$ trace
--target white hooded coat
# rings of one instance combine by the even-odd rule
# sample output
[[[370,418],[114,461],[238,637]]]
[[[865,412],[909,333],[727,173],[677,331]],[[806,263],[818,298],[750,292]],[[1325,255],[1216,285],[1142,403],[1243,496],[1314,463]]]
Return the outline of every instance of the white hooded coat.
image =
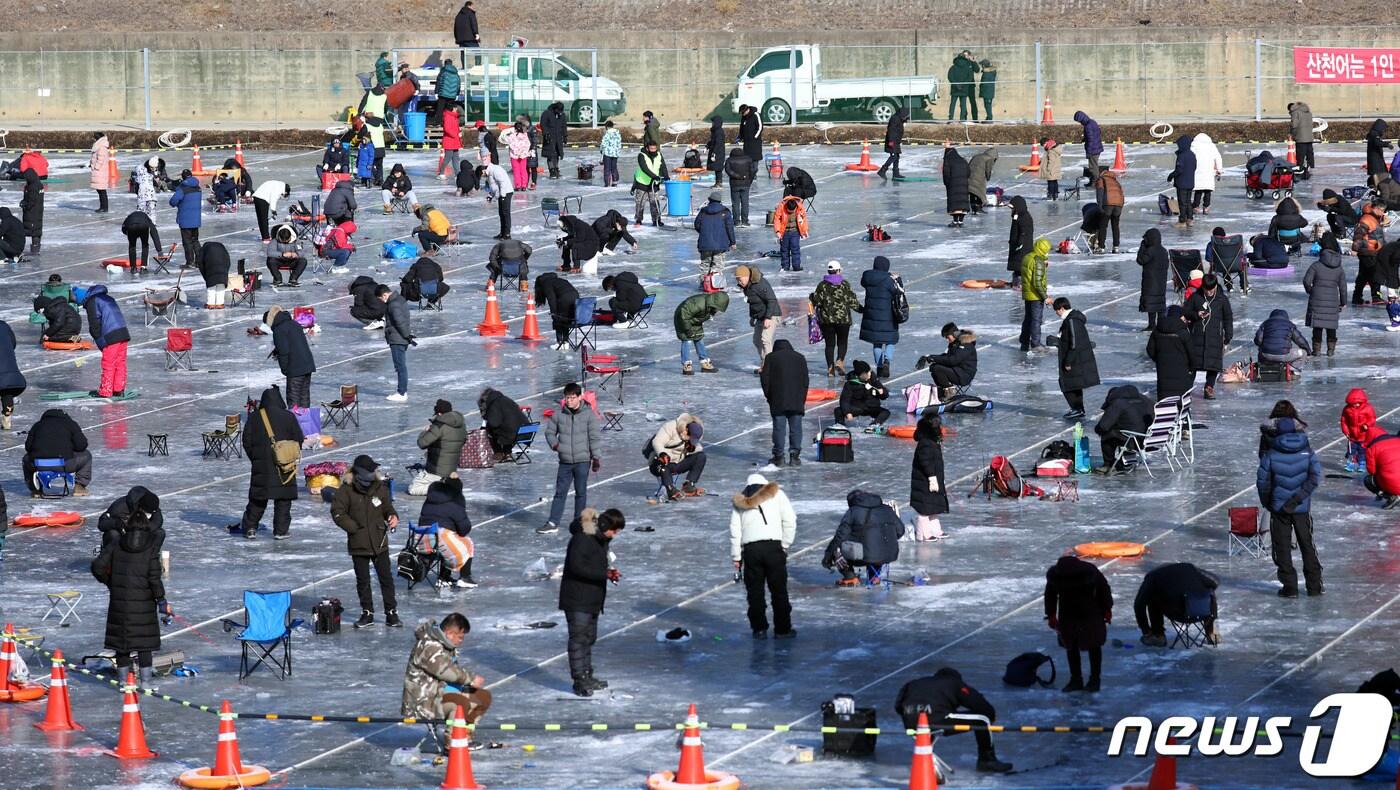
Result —
[[[1196,191],[1213,191],[1216,181],[1216,175],[1223,173],[1223,162],[1220,152],[1209,135],[1205,133],[1199,133],[1193,138],[1190,149],[1196,160],[1196,168],[1194,176],[1194,187]]]

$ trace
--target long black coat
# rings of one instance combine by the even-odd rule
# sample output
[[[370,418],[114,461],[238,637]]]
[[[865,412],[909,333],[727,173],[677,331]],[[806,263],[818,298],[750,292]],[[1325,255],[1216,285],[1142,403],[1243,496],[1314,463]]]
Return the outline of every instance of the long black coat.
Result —
[[[601,248],[601,243],[598,235],[591,224],[582,218],[572,215],[567,215],[560,218],[575,260],[586,261],[598,255]]]
[[[910,505],[921,516],[934,516],[949,512],[949,502],[946,489],[948,482],[944,473],[944,463],[941,444],[930,436],[916,434],[916,446],[911,471]],[[939,484],[939,491],[929,491],[929,477],[936,477]]]
[[[794,349],[787,339],[779,339],[774,342],[773,350],[764,360],[760,377],[761,386],[770,409],[770,415],[797,414],[804,413],[809,384],[809,374],[806,358]]]
[[[242,445],[250,464],[249,498],[261,500],[295,500],[299,497],[296,476],[284,484],[278,471],[273,449],[273,440],[289,440],[301,443],[305,436],[295,416],[287,408],[279,388],[273,385],[262,393],[258,410],[248,417],[242,436]],[[260,415],[265,410],[274,436],[269,437]]]
[[[570,527],[572,535],[567,548],[559,596],[559,607],[562,611],[601,614],[604,609],[607,590],[608,548],[610,541],[598,532],[597,511],[587,507]]]
[[[556,160],[562,158],[567,137],[567,120],[562,103],[556,102],[548,107],[542,115],[540,124],[543,134],[543,145],[542,154],[547,160],[551,159]]]
[[[1194,349],[1188,327],[1178,319],[1168,317],[1162,319],[1149,337],[1145,353],[1154,361],[1156,368],[1156,398],[1160,399],[1184,394],[1194,386],[1196,365]]]
[[[226,247],[221,242],[206,242],[201,247],[197,261],[197,265],[206,287],[226,286],[231,265],[230,257]]]
[[[874,344],[898,344],[900,324],[895,320],[895,304],[898,288],[893,275],[889,273],[890,263],[884,256],[877,256],[871,269],[862,273],[860,284],[864,291],[864,301],[861,314],[860,340]]]
[[[750,158],[751,162],[758,163],[763,161],[762,126],[758,116],[758,111],[755,109],[741,119],[739,131],[739,139],[745,154]]]
[[[1059,363],[1058,367],[1059,385],[1062,391],[1082,390],[1099,384],[1100,380],[1092,343],[1088,334],[1086,317],[1078,310],[1071,310],[1062,322],[1059,332],[1057,347]]]
[[[1010,199],[1012,215],[1008,245],[1008,257],[1007,270],[1019,274],[1023,258],[1032,251],[1035,239],[1034,221],[1023,196],[1017,195]]]
[[[1162,244],[1160,230],[1151,227],[1145,233],[1136,260],[1141,269],[1141,277],[1139,311],[1146,313],[1160,313],[1166,311],[1166,293],[1169,268],[1169,254]]]
[[[942,162],[942,177],[946,192],[947,206],[947,214],[964,213],[970,210],[969,180],[971,172],[969,165],[955,148],[946,148]]]
[[[27,168],[23,174],[25,184],[20,205],[22,213],[22,221],[27,236],[38,238],[42,236],[44,213],[45,196],[43,183],[32,168]]]
[[[27,380],[19,368],[15,352],[17,345],[17,340],[12,329],[7,322],[0,320],[0,390],[10,391],[13,395],[15,390],[22,391],[27,388]]]
[[[726,152],[726,142],[723,125],[723,118],[717,115],[712,118],[709,138],[706,144],[707,152],[706,170],[717,173],[723,173],[725,168]]]
[[[1366,136],[1367,176],[1379,176],[1387,173],[1388,169],[1384,150],[1391,147],[1391,144],[1384,139],[1388,128],[1387,121],[1378,118],[1373,124]]]
[[[573,324],[575,308],[579,295],[573,285],[553,272],[547,272],[537,277],[534,286],[537,303],[547,305],[555,328],[566,328]]]
[[[909,117],[909,108],[901,108],[888,120],[884,141],[884,151],[891,154],[898,154],[902,152],[902,142],[905,131],[905,124]]]
[[[1101,571],[1093,564],[1072,556],[1063,556],[1047,571],[1044,604],[1046,616],[1058,618],[1058,630],[1067,648],[1082,649],[1102,646],[1106,640],[1105,616],[1111,613],[1113,602],[1111,590]]]
[[[273,353],[284,376],[291,377],[309,375],[316,370],[313,356],[303,328],[293,318],[289,312],[279,310],[272,322]]]
[[[1217,288],[1213,297],[1207,295],[1204,289],[1199,289],[1188,299],[1183,308],[1184,315],[1190,325],[1191,342],[1198,370],[1223,371],[1223,349],[1233,340],[1233,316],[1230,304],[1222,289]],[[1209,307],[1208,315],[1203,317],[1201,313]]]
[[[120,655],[160,649],[160,635],[156,604],[166,596],[161,577],[160,553],[165,535],[161,529],[140,522],[129,524],[109,550],[94,561],[94,574],[109,590],[104,646]]]

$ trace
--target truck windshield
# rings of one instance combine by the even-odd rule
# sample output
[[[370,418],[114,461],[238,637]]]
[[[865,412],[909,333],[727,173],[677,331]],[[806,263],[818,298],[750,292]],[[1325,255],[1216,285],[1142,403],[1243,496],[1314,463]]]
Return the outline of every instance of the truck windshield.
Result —
[[[766,53],[758,59],[748,71],[747,76],[751,78],[767,73],[780,71],[785,72],[789,71],[793,58],[787,50]],[[802,51],[798,50],[795,54],[795,63],[798,68],[802,67],[803,63]]]
[[[582,77],[589,77],[593,76],[589,68],[581,65],[566,57],[562,56],[557,56],[557,60],[562,64],[575,72]],[[560,75],[559,79],[574,79],[576,77]]]

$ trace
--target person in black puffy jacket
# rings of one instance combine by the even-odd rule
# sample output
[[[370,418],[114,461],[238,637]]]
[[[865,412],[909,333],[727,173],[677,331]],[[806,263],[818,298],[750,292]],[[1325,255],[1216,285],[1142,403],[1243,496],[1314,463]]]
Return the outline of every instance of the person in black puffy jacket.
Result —
[[[800,454],[802,443],[802,423],[809,386],[809,373],[805,357],[794,349],[787,339],[779,339],[774,344],[772,353],[765,359],[760,375],[760,384],[769,407],[772,424],[772,453],[770,464],[782,467],[784,439],[786,435],[788,450],[788,465],[796,467],[801,465]]]
[[[118,675],[123,677],[132,665],[135,653],[139,684],[148,688],[152,678],[153,653],[161,647],[158,614],[174,615],[167,601],[161,573],[160,557],[165,534],[158,521],[151,516],[159,510],[159,499],[147,491],[138,500],[138,505],[121,524],[114,540],[107,544],[92,563],[92,573],[109,591],[104,647],[114,652]]]
[[[291,313],[274,306],[264,314],[264,325],[271,329],[273,349],[269,356],[276,358],[280,370],[286,378],[286,403],[288,407],[310,408],[311,377],[317,368],[303,328],[293,317]]]
[[[470,534],[473,526],[467,513],[462,483],[457,472],[453,472],[447,478],[434,482],[429,486],[419,519],[419,525],[437,524],[440,530],[449,530],[464,538]],[[444,564],[441,579],[443,586],[451,584],[464,589],[478,587],[477,583],[472,574],[472,564],[474,557],[469,557],[456,578],[451,569]]]
[[[947,400],[955,394],[957,388],[971,385],[976,376],[978,363],[976,346],[977,336],[972,330],[959,328],[956,324],[950,322],[942,328],[941,335],[948,344],[947,350],[944,354],[929,355],[919,359],[916,368],[928,367],[942,399]]]
[[[382,329],[385,310],[384,303],[374,296],[378,283],[372,278],[361,274],[353,280],[348,289],[349,294],[353,296],[353,303],[350,309],[351,316],[361,322],[366,330]]]
[[[606,292],[615,292],[616,295],[609,300],[609,308],[612,312],[619,327],[632,320],[641,309],[647,294],[634,273],[625,271],[604,277],[601,288]]]
[[[32,425],[25,439],[25,453],[22,459],[22,468],[26,485],[30,488],[31,493],[37,493],[34,485],[35,459],[63,459],[64,470],[75,475],[73,496],[83,497],[88,495],[87,488],[92,478],[92,456],[88,449],[88,440],[76,422],[63,409],[51,408],[44,412],[40,419]]]
[[[949,667],[942,667],[932,675],[909,681],[899,690],[895,703],[895,710],[908,730],[916,727],[920,713],[927,714],[929,726],[942,726],[965,725],[971,722],[989,724],[996,721],[996,711],[989,701],[978,691],[965,681],[958,671]],[[998,760],[994,749],[991,734],[986,728],[973,729],[978,748],[977,770],[981,772],[998,773],[1011,772],[1013,765]]]
[[[560,241],[562,263],[559,271],[578,273],[583,266],[597,257],[601,248],[601,243],[598,235],[591,224],[577,216],[565,215],[558,218],[558,228],[566,234]]]
[[[638,248],[638,241],[627,231],[628,223],[625,217],[615,209],[611,209],[591,224],[598,238],[601,246],[601,255],[613,255],[619,242],[625,241],[629,244],[631,252],[636,252]]]
[[[884,503],[878,494],[855,489],[847,495],[848,508],[827,548],[822,561],[823,568],[840,570],[842,578],[837,582],[837,586],[855,586],[859,584],[857,567],[866,566],[868,580],[873,584],[878,584],[885,565],[899,559],[899,540],[904,534],[904,524],[892,507]]]
[[[604,609],[608,582],[617,583],[622,579],[619,571],[610,565],[610,544],[625,527],[625,517],[619,510],[609,509],[600,514],[594,508],[585,508],[570,526],[571,537],[567,548],[559,595],[559,609],[564,612],[568,628],[568,658],[574,693],[581,697],[591,696],[593,692],[608,688],[607,682],[595,677],[592,659],[592,646],[596,642],[598,620]]]
[[[520,427],[527,423],[527,418],[518,403],[497,390],[488,387],[482,391],[478,399],[478,408],[497,462],[502,462],[508,460],[516,442]]]
[[[867,416],[873,418],[866,432],[872,432],[887,421],[892,413],[881,404],[889,395],[887,388],[876,379],[869,364],[862,360],[855,360],[840,395],[839,403],[835,410],[836,423],[844,425],[858,417]]]
[[[749,217],[749,197],[754,177],[754,161],[740,148],[733,148],[729,152],[724,165],[724,173],[729,176],[729,182],[732,210],[736,224],[745,227],[750,226]]]
[[[1108,473],[1115,469],[1115,462],[1129,439],[1125,432],[1144,433],[1153,420],[1154,404],[1131,385],[1110,388],[1102,407],[1103,412],[1094,429],[1100,438],[1104,462],[1103,470]]]
[[[43,314],[46,322],[43,331],[44,341],[67,343],[77,341],[82,331],[82,319],[78,312],[68,300],[62,298],[40,295],[34,300],[33,305],[35,311]]]

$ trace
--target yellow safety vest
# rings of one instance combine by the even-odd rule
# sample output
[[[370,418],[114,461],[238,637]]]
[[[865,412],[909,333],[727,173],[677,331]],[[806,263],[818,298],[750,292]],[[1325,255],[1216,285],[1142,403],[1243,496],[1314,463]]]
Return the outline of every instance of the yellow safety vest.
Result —
[[[641,154],[646,160],[647,169],[659,173],[661,168],[662,156],[659,150],[655,155]],[[634,178],[637,183],[643,186],[649,186],[656,180],[648,173],[643,168],[639,167],[634,174]]]

